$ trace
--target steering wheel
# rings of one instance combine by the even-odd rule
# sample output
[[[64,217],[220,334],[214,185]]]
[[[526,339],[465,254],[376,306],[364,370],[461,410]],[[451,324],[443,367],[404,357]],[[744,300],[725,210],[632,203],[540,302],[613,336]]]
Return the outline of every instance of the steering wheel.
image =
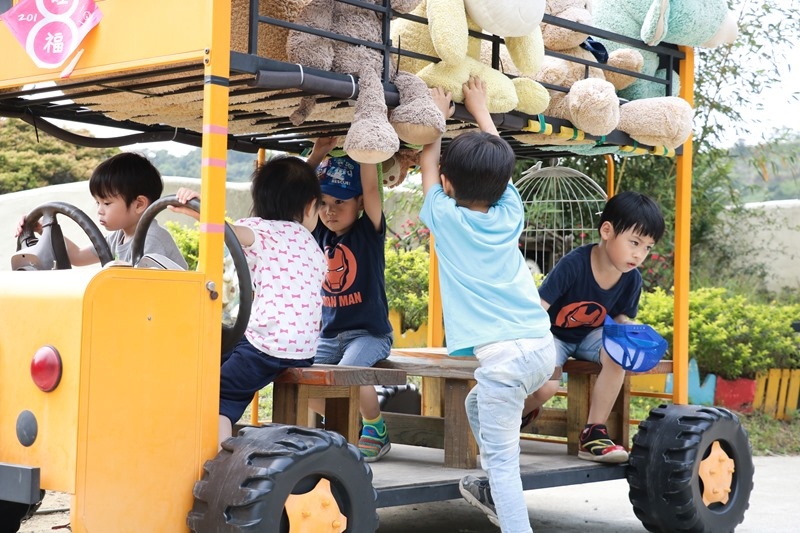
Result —
[[[252,284],[246,259],[238,239],[230,225],[226,223],[224,242],[229,250],[236,270],[240,292],[239,311],[235,322],[232,326],[222,325],[222,353],[226,353],[234,348],[244,335],[252,307]],[[150,205],[145,211],[139,221],[131,244],[132,264],[137,265],[144,255],[144,244],[150,225],[157,215],[169,206],[182,207],[188,207],[200,213],[200,200],[194,199],[184,204],[179,202],[174,194],[161,198]],[[219,294],[215,290],[213,294]]]
[[[104,236],[91,219],[82,211],[73,205],[62,202],[49,202],[36,207],[27,215],[21,232],[17,239],[17,253],[12,258],[12,270],[41,270],[70,269],[71,266],[62,230],[56,219],[56,215],[61,214],[76,222],[89,238],[102,265],[114,260],[110,248]],[[41,217],[42,235],[37,239],[34,233],[34,228]]]

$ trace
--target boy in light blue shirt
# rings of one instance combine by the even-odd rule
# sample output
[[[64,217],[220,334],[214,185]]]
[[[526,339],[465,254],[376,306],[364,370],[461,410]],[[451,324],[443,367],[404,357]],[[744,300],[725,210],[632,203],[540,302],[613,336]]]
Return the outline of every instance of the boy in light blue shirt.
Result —
[[[441,140],[425,146],[420,159],[424,200],[420,216],[433,234],[438,261],[448,353],[452,356],[475,355],[480,365],[474,374],[477,384],[468,394],[466,408],[469,421],[479,447],[482,467],[488,474],[488,483],[473,476],[461,479],[460,490],[467,501],[480,509],[505,533],[532,533],[519,471],[519,428],[525,397],[548,381],[554,369],[555,353],[548,315],[541,305],[536,286],[517,244],[523,227],[523,206],[519,193],[510,181],[515,161],[513,150],[499,135],[487,110],[485,82],[473,77],[463,87],[466,107],[476,120],[482,132],[467,132],[456,137],[446,149],[439,164]],[[446,117],[450,108],[450,94],[434,88],[431,94]]]

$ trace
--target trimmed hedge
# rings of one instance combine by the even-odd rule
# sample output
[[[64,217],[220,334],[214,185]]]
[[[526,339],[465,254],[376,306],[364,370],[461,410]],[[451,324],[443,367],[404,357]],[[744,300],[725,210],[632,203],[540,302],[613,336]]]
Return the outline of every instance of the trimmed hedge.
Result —
[[[752,379],[759,372],[772,368],[800,368],[800,336],[792,329],[792,322],[800,318],[800,304],[787,305],[750,303],[742,296],[734,294],[722,288],[701,288],[690,292],[689,303],[689,357],[696,359],[701,375],[712,373],[730,380],[742,377]],[[674,304],[673,296],[662,289],[642,294],[637,321],[650,325],[668,340],[672,353]]]

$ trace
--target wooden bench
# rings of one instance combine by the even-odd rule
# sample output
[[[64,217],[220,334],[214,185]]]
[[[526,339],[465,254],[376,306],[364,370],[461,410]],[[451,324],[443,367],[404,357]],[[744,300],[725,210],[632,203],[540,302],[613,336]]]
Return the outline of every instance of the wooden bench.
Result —
[[[393,442],[444,449],[446,466],[471,469],[477,466],[477,445],[471,432],[464,407],[465,398],[474,384],[473,373],[479,362],[473,357],[448,357],[445,348],[412,348],[408,349],[393,349],[390,357],[376,364],[379,368],[405,370],[407,374],[423,378],[423,406],[421,415],[383,413],[389,427]],[[592,387],[601,368],[599,364],[571,359],[553,374],[553,379],[560,379],[562,371],[570,375],[567,390],[567,409],[545,408],[536,423],[538,434],[567,438],[567,452],[575,456],[578,451],[578,438],[588,416]],[[613,408],[607,424],[611,438],[627,445],[629,434],[630,372]],[[650,373],[667,373],[672,371],[672,361],[661,361]]]
[[[275,381],[273,387],[273,414],[272,421],[276,423],[313,427],[315,423],[314,416],[309,413],[309,399],[325,399],[325,428],[342,434],[350,443],[357,444],[360,430],[359,399],[360,387],[364,385],[401,385],[407,383],[407,375],[404,370],[383,368],[315,364],[309,367],[286,369]]]

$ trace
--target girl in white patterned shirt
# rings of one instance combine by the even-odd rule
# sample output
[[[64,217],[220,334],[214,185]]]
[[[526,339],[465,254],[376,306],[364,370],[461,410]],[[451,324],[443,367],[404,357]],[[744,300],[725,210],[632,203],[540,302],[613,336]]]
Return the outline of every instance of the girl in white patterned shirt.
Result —
[[[250,270],[254,294],[252,309],[245,335],[233,349],[222,356],[220,396],[220,416],[219,433],[220,443],[232,435],[232,423],[238,422],[256,392],[272,382],[285,368],[310,366],[313,362],[318,339],[322,305],[321,288],[327,266],[324,255],[311,233],[317,223],[321,194],[319,181],[312,167],[299,158],[281,157],[267,162],[253,174],[251,191],[253,202],[252,216],[235,222],[233,229],[244,251]],[[176,192],[177,199],[183,203],[200,196],[196,191],[182,188]],[[199,214],[188,208],[172,208],[177,212],[199,219]]]

